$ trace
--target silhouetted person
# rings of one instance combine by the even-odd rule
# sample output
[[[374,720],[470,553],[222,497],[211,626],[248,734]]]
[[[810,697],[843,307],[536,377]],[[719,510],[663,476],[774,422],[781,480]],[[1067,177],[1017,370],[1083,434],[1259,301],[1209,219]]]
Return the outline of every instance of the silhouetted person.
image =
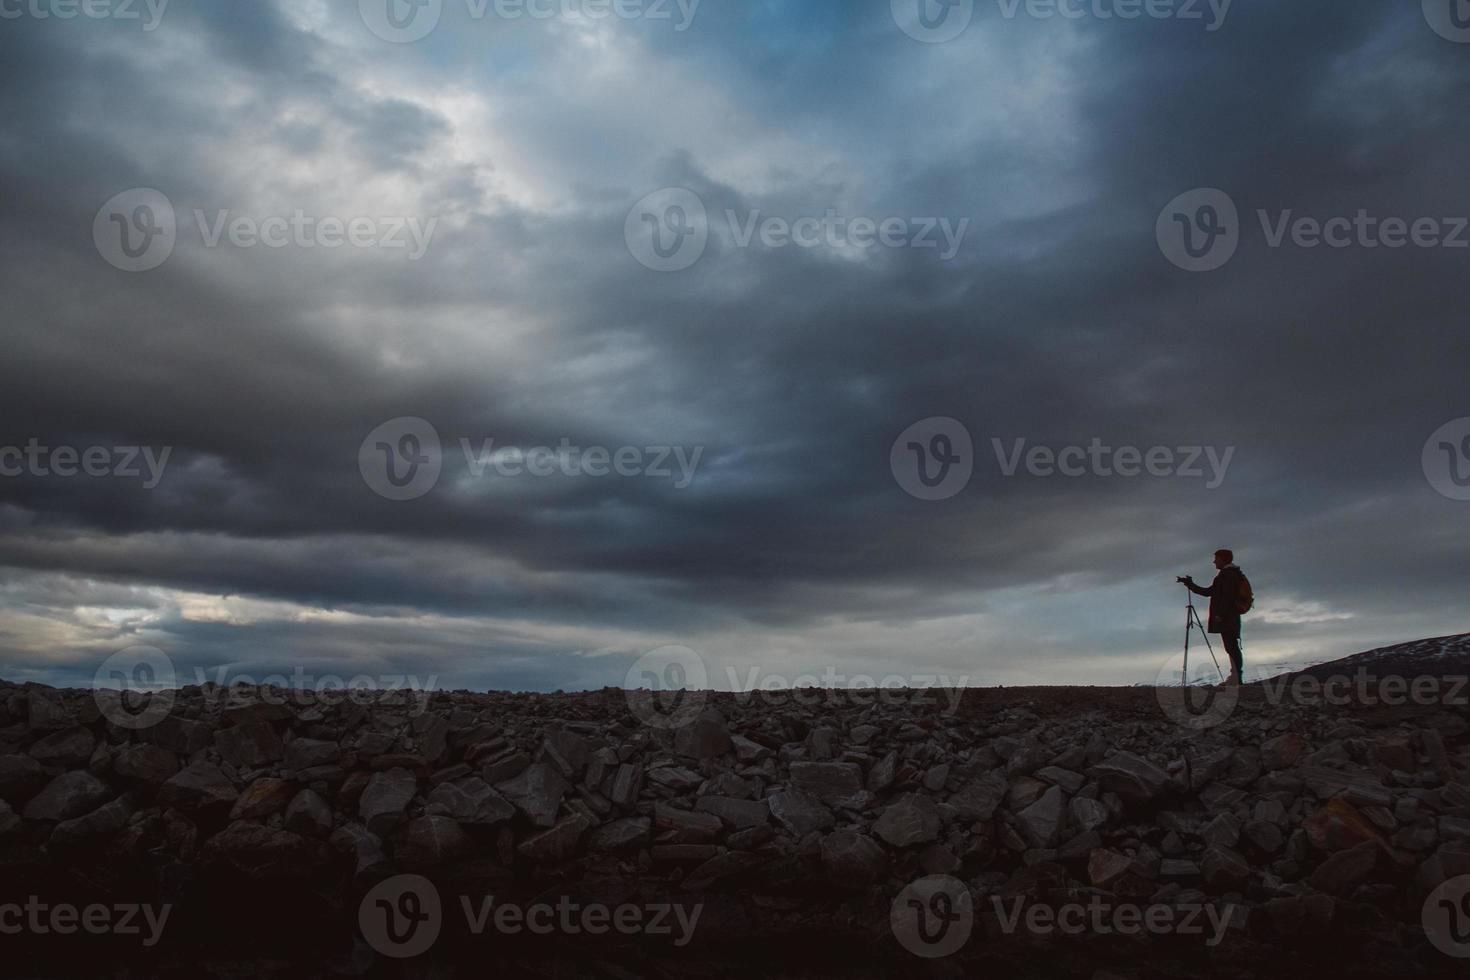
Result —
[[[1253,600],[1249,584],[1243,573],[1234,563],[1232,550],[1220,549],[1214,553],[1214,565],[1219,571],[1209,587],[1199,587],[1190,576],[1184,576],[1183,582],[1193,593],[1210,599],[1207,628],[1209,632],[1219,634],[1229,656],[1232,669],[1230,678],[1225,682],[1229,685],[1241,684],[1243,680],[1243,660],[1240,643],[1242,613],[1248,611]]]

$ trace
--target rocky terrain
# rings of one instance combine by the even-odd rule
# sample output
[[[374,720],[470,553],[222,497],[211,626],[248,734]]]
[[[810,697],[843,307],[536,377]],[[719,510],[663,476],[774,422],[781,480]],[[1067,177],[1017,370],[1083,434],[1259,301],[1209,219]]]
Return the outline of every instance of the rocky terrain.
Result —
[[[1179,723],[1151,688],[976,689],[967,691],[811,692],[798,704],[787,694],[657,696],[620,690],[552,695],[459,692],[355,694],[193,686],[169,694],[166,712],[119,714],[115,696],[0,682],[0,909],[7,903],[170,906],[161,938],[29,930],[0,934],[0,973],[9,976],[889,976],[964,976],[997,969],[1010,976],[1109,978],[1285,976],[1323,970],[1346,976],[1452,976],[1464,965],[1431,944],[1420,921],[1427,894],[1470,869],[1470,725],[1464,704],[1299,703],[1248,685],[1230,710],[1203,727]],[[699,907],[693,932],[474,934],[460,908],[491,894],[497,902]],[[443,933],[421,956],[388,956],[363,931],[373,888],[406,872],[429,879],[443,901]],[[893,916],[907,885],[940,874],[965,890],[967,940],[945,957],[918,955],[899,940]],[[1010,911],[1086,906],[1214,910],[1220,931],[1035,930]]]

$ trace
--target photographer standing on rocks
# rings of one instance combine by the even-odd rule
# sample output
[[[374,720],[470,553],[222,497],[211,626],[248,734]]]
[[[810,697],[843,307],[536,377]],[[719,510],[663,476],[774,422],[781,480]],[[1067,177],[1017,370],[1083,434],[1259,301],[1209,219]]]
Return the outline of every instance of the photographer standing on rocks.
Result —
[[[1222,548],[1214,553],[1214,564],[1219,572],[1209,587],[1199,587],[1189,575],[1179,578],[1194,594],[1210,598],[1207,632],[1220,634],[1231,663],[1231,675],[1225,683],[1229,686],[1239,685],[1243,680],[1243,660],[1240,643],[1242,615],[1253,606],[1253,593],[1248,579],[1234,562],[1232,550]]]

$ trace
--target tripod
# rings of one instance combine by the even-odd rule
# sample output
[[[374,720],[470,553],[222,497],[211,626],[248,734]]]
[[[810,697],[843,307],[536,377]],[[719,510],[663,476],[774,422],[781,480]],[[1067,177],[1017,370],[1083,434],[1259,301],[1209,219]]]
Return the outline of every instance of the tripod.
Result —
[[[1193,593],[1186,584],[1187,603],[1186,622],[1186,632],[1184,648],[1184,660],[1181,676],[1181,686],[1188,686],[1188,660],[1191,634],[1193,629],[1198,628],[1205,642],[1223,683],[1225,678],[1208,637],[1208,633],[1198,614],[1193,602]]]

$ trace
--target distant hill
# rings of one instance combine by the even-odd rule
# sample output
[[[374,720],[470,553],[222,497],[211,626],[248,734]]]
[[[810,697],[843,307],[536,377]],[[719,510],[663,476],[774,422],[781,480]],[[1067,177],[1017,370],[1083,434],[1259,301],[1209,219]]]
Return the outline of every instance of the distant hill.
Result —
[[[1355,676],[1361,667],[1369,677],[1402,676],[1470,676],[1470,633],[1417,640],[1374,649],[1336,660],[1289,672],[1283,676],[1310,676],[1320,679],[1336,676]]]

